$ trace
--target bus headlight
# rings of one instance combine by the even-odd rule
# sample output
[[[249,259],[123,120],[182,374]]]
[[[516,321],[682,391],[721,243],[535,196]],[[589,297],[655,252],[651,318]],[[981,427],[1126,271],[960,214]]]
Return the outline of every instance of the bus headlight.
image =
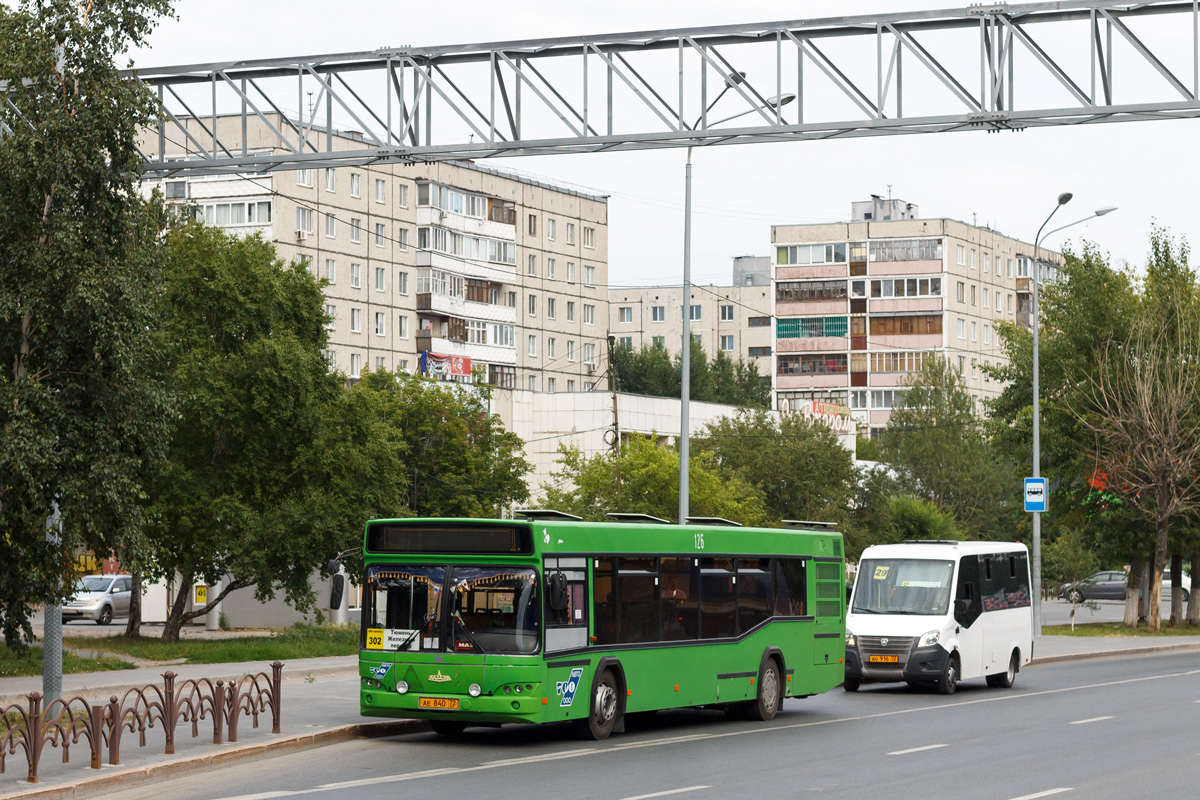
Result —
[[[851,631],[847,630],[845,636],[845,643],[847,647],[856,647],[856,637]]]
[[[938,644],[940,637],[940,631],[934,630],[921,635],[917,647],[926,647]]]
[[[409,687],[406,681],[400,680],[396,682],[396,691],[400,694],[405,694],[409,691]]]
[[[468,692],[471,697],[479,697],[482,692],[481,686],[477,683],[473,683],[468,687]]]

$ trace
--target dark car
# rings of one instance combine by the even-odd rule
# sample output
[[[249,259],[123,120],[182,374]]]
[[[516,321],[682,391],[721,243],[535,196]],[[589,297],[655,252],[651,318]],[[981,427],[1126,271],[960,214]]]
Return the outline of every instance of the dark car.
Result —
[[[1082,599],[1089,600],[1103,599],[1112,600],[1124,600],[1126,596],[1127,576],[1125,571],[1103,571],[1095,574],[1088,579],[1071,584],[1063,584],[1058,591],[1058,597],[1065,599],[1069,598],[1072,590],[1078,591]]]

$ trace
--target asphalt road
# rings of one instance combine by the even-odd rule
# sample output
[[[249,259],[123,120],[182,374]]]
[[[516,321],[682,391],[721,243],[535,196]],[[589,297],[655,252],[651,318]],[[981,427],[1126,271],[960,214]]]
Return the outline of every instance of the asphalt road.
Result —
[[[169,797],[179,800],[298,798],[524,798],[535,796],[605,800],[831,796],[897,800],[911,798],[970,798],[974,800],[1029,800],[1042,797],[1086,798],[1195,797],[1200,780],[1200,660],[1195,652],[1054,664],[1026,669],[1012,690],[991,690],[980,680],[963,683],[951,698],[902,686],[867,686],[854,696],[839,690],[821,696],[788,702],[772,723],[729,722],[718,711],[661,712],[646,728],[597,743],[574,740],[564,726],[476,728],[450,740],[427,733],[331,746],[113,794],[123,800]]]

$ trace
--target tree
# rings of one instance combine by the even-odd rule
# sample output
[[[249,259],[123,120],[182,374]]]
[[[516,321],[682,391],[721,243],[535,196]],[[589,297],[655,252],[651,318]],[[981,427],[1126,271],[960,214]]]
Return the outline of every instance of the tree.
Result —
[[[942,358],[933,358],[909,382],[903,406],[892,411],[888,427],[883,434],[884,460],[897,470],[900,484],[910,494],[931,501],[952,514],[962,529],[975,538],[1011,538],[1011,528],[1003,523],[1009,509],[1005,501],[1005,490],[1012,481],[1010,471],[1000,463],[984,434],[982,422],[976,413],[962,377]]]
[[[343,378],[329,372],[324,356],[327,335],[321,288],[306,270],[279,262],[271,245],[258,237],[237,238],[193,222],[171,231],[165,247],[168,276],[164,327],[173,343],[171,382],[180,406],[172,424],[170,454],[155,473],[151,488],[150,560],[157,575],[179,583],[162,636],[172,642],[185,622],[205,613],[230,592],[253,586],[259,599],[270,599],[279,589],[297,609],[312,607],[309,577],[372,511],[364,500],[366,477],[355,470],[372,456],[390,457],[360,421],[339,416],[354,407],[355,398],[341,402]],[[190,588],[197,579],[223,583],[204,608],[186,611]],[[352,501],[338,495],[349,490]]]
[[[73,552],[136,550],[141,532],[142,472],[165,443],[167,395],[158,376],[161,356],[153,325],[161,280],[155,246],[161,217],[140,200],[137,183],[143,161],[135,146],[138,129],[156,116],[153,98],[137,81],[121,77],[115,65],[119,55],[145,42],[157,16],[168,12],[168,0],[148,0],[83,4],[66,0],[43,0],[0,6],[0,81],[6,85],[0,111],[0,207],[5,215],[0,234],[0,404],[0,612],[6,645],[20,650],[32,635],[29,623],[32,603],[61,601],[73,590]],[[59,545],[46,543],[46,521],[56,503],[62,514]]]
[[[915,539],[960,540],[962,537],[955,524],[954,518],[931,501],[908,495],[897,495],[889,499],[890,524],[887,530],[887,538],[877,543],[898,543]]]
[[[844,531],[849,520],[849,509],[855,485],[853,459],[828,426],[799,414],[786,414],[778,417],[766,411],[741,409],[732,416],[722,418],[706,426],[693,443],[697,450],[711,453],[721,474],[731,479],[739,479],[758,487],[763,496],[767,517],[772,520],[793,519],[836,522]]]
[[[642,513],[674,521],[678,520],[679,488],[678,484],[679,454],[677,449],[660,446],[655,438],[635,435],[624,441],[618,451],[587,456],[578,447],[560,445],[559,469],[552,474],[552,482],[542,486],[546,506],[591,520],[604,521],[609,511]],[[691,455],[689,471],[689,513],[694,516],[712,516],[725,518],[750,526],[761,526],[768,522],[761,491],[736,475],[731,478],[719,474],[712,452],[698,452]]]
[[[692,340],[689,369],[690,383],[690,400],[760,408],[770,408],[770,384],[758,372],[757,363],[740,360],[736,363],[721,351],[710,361],[698,341]],[[618,345],[612,352],[613,367],[616,371],[618,391],[652,396],[679,397],[681,393],[682,356],[671,357],[662,346],[644,346],[638,351]]]
[[[1056,583],[1068,584],[1072,587],[1068,594],[1068,599],[1072,604],[1070,616],[1072,630],[1074,630],[1076,611],[1081,604],[1095,610],[1099,606],[1093,601],[1084,601],[1077,587],[1095,573],[1098,563],[1094,553],[1088,548],[1084,532],[1077,528],[1068,527],[1061,530],[1055,538],[1048,543],[1045,552],[1044,576],[1046,581],[1052,585]]]

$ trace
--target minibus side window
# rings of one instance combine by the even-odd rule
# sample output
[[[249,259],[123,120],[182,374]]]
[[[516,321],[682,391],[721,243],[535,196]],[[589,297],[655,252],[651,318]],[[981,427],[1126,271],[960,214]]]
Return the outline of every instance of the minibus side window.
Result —
[[[964,627],[970,627],[980,614],[979,587],[979,559],[975,554],[960,558],[958,582],[956,590],[954,611],[956,621]]]

